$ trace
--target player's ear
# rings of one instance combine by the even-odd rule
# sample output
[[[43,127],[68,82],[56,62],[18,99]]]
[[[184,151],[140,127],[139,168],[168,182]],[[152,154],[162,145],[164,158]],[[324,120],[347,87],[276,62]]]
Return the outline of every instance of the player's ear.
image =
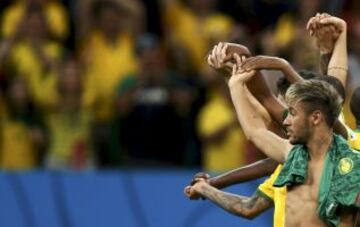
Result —
[[[323,121],[324,117],[323,113],[320,110],[316,110],[312,112],[311,116],[311,120],[314,125],[319,125],[322,119]]]

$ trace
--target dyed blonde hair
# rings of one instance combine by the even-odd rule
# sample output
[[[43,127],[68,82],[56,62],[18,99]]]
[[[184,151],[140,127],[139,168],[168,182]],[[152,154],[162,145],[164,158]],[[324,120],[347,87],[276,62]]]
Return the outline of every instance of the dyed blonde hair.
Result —
[[[341,111],[342,105],[342,99],[337,90],[330,84],[328,82],[315,79],[311,79],[307,80],[303,80],[293,84],[290,87],[287,91],[285,97],[286,102],[290,105],[293,105],[299,102],[302,102],[306,104],[306,109],[304,110],[308,113],[311,113],[316,110],[320,110],[325,117],[326,122],[329,127],[333,127],[333,126]]]

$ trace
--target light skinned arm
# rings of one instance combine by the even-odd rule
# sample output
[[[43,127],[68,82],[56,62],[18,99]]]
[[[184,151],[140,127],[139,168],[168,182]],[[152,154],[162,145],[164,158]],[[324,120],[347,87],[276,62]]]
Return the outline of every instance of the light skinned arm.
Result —
[[[278,136],[272,132],[267,129],[264,123],[258,113],[254,109],[251,105],[246,96],[247,88],[245,83],[251,79],[255,75],[255,71],[245,72],[237,65],[241,65],[241,60],[239,56],[235,55],[236,60],[238,64],[234,66],[232,75],[228,83],[230,90],[232,100],[235,107],[238,119],[247,138],[251,141],[264,153],[269,157],[273,159],[278,162],[283,163],[286,159],[288,152],[291,150],[292,146],[288,141]]]
[[[346,86],[347,74],[348,65],[347,50],[347,26],[345,21],[341,19],[336,17],[331,16],[329,17],[321,18],[318,23],[322,25],[332,25],[336,27],[341,32],[335,43],[332,55],[330,59],[328,67],[327,74],[335,77],[341,81],[344,87]]]
[[[221,208],[235,215],[249,219],[251,219],[262,213],[273,205],[272,201],[260,196],[256,193],[250,197],[243,196],[225,192],[219,190],[213,187],[208,184],[201,178],[192,188],[196,193],[200,194],[204,197],[213,202]]]

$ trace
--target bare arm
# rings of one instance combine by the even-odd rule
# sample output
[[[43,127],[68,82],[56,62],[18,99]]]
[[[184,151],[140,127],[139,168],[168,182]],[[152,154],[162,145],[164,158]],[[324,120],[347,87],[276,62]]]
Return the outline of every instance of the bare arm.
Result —
[[[245,182],[251,180],[257,179],[261,177],[268,176],[274,171],[278,163],[271,159],[267,158],[236,169],[230,171],[215,177],[209,179],[209,184],[214,187],[221,189],[232,185]]]
[[[246,96],[246,87],[245,82],[251,79],[251,78],[255,73],[254,71],[248,72],[241,72],[242,69],[234,66],[233,74],[229,81],[229,86],[232,100],[236,110],[238,119],[247,138],[251,141],[262,151],[268,156],[273,159],[281,163],[283,163],[292,147],[288,141],[278,136],[267,129],[264,123],[259,115],[253,108],[249,102]],[[238,65],[240,65],[239,62],[239,57],[237,55]]]
[[[338,26],[341,26],[342,31],[340,35],[335,44],[332,56],[329,63],[328,68],[327,74],[335,77],[341,81],[344,87],[346,87],[347,73],[348,66],[347,51],[347,34],[346,24],[343,20],[336,18],[336,23],[338,23]],[[331,19],[334,17],[332,17],[328,19],[324,19],[323,23],[331,23]]]
[[[192,189],[225,210],[235,215],[249,219],[252,219],[272,206],[272,202],[269,200],[259,196],[259,195],[255,194],[250,197],[241,196],[229,193],[223,192],[209,185],[203,181],[200,181],[194,185]]]
[[[285,59],[276,57],[259,55],[260,56],[251,57],[246,59],[243,63],[241,67],[246,71],[256,70],[260,70],[264,69],[269,70],[281,70],[285,77],[289,83],[294,83],[303,79]]]
[[[274,120],[281,126],[283,119],[283,113],[286,107],[280,103],[267,85],[263,75],[260,71],[256,71],[257,75],[250,80],[247,85],[251,93],[265,108]],[[240,56],[249,56],[250,54],[249,50],[246,47],[239,44],[224,43],[220,43],[214,47],[211,54],[208,57],[208,64],[222,73],[227,72],[231,72],[232,69],[229,70],[228,67],[232,67],[234,65],[230,63],[229,59],[233,59],[234,52]],[[229,76],[229,73],[224,74]],[[227,70],[221,70],[225,68]]]

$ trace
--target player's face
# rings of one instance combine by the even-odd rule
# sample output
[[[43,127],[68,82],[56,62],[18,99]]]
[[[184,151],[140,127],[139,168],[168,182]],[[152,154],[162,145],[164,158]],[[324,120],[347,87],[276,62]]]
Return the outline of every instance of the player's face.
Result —
[[[310,128],[311,126],[309,116],[305,111],[304,104],[300,102],[299,102],[294,105],[290,105],[289,108],[289,112],[283,123],[283,124],[286,129],[288,139],[291,144],[305,144],[307,141],[310,135]]]

